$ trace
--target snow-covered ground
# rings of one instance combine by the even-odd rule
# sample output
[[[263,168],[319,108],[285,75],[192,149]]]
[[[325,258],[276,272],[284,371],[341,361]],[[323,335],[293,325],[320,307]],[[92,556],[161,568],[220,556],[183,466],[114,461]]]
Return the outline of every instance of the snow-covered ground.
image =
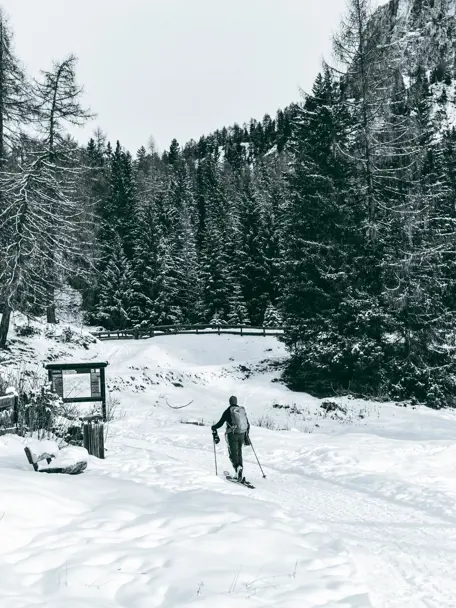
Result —
[[[276,380],[285,349],[274,337],[204,336],[184,335],[133,341],[98,342],[85,346],[58,344],[40,336],[27,340],[28,365],[32,364],[31,348],[36,348],[35,359],[59,353],[67,360],[109,360],[107,372],[114,418],[108,425],[107,460],[90,459],[86,473],[76,476],[35,474],[24,457],[24,440],[10,435],[0,438],[0,608],[180,608],[190,606],[212,608],[267,606],[278,608],[454,608],[456,604],[456,414],[345,399],[335,399],[341,409],[327,413],[318,399],[290,392]],[[257,488],[252,490],[228,482],[215,474],[210,425],[219,418],[232,393],[246,406],[253,426],[250,436],[268,478],[263,479],[251,449],[245,447],[246,475]],[[217,449],[219,473],[230,466],[223,438]]]

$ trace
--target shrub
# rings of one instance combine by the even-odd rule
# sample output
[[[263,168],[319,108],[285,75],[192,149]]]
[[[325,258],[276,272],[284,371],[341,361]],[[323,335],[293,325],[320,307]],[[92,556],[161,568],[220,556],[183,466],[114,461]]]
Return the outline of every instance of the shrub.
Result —
[[[30,337],[36,335],[40,335],[41,331],[39,327],[35,327],[32,325],[27,324],[27,325],[23,324],[25,325],[17,325],[15,328],[15,332],[17,336],[22,337]]]
[[[256,426],[269,429],[270,430],[275,430],[278,428],[276,423],[275,423],[274,419],[267,415],[262,415],[260,418],[253,422],[253,425]]]

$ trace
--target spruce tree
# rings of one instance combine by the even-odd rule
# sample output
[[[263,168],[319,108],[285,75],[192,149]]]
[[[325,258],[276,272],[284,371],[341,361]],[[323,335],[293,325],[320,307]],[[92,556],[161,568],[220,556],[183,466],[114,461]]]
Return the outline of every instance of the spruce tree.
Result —
[[[162,227],[159,221],[159,216],[153,195],[150,200],[139,207],[135,219],[135,248],[132,268],[133,278],[132,287],[133,291],[132,298],[131,314],[133,325],[138,326],[146,326],[155,324],[158,318],[156,302],[159,297],[159,278],[161,270],[161,260],[160,256],[162,237]]]
[[[250,320],[245,302],[240,285],[238,284],[234,284],[228,299],[229,303],[229,312],[227,318],[227,323],[230,325],[250,325]]]
[[[130,263],[123,250],[122,242],[120,237],[116,234],[112,246],[110,258],[103,273],[100,278],[99,293],[99,300],[96,309],[95,317],[106,329],[117,330],[130,328],[132,325],[131,312],[131,308],[133,296],[133,275]]]
[[[247,308],[249,317],[254,325],[260,325],[263,320],[268,298],[268,276],[265,259],[266,234],[261,205],[255,192],[250,170],[246,169],[241,178],[239,207],[240,223],[240,237],[239,248],[236,254],[240,283],[243,295]]]
[[[282,315],[280,314],[279,310],[270,303],[269,303],[266,309],[264,320],[264,326],[267,327],[274,328],[281,327],[283,323]]]
[[[350,342],[357,337],[347,335],[350,330],[346,326],[348,306],[356,292],[351,286],[356,284],[356,256],[359,252],[358,224],[362,218],[355,201],[348,201],[348,168],[343,156],[337,151],[347,145],[350,120],[338,100],[338,86],[327,69],[324,74],[317,77],[311,96],[307,97],[298,117],[294,138],[291,144],[292,162],[289,175],[289,199],[284,215],[284,290],[281,300],[285,329],[284,340],[292,354],[286,374],[291,386],[324,394],[330,387],[349,383],[354,371],[344,357],[344,350],[350,350]]]
[[[110,185],[109,196],[103,211],[104,216],[102,219],[105,223],[109,224],[112,228],[120,237],[125,254],[130,261],[133,257],[134,241],[134,222],[137,198],[136,193],[131,155],[122,148],[119,141],[117,141],[116,148],[112,156],[110,167]]]

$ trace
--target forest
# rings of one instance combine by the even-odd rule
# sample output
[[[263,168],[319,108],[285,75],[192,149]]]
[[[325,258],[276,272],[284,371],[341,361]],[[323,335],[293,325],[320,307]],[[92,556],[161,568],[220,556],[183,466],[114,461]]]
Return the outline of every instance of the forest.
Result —
[[[425,403],[436,408],[455,404],[456,221],[455,40],[454,0],[393,0],[374,12],[367,0],[347,0],[347,13],[334,40],[334,56],[322,65],[311,91],[274,115],[224,127],[195,141],[180,143],[174,139],[164,153],[158,153],[152,142],[133,153],[98,129],[88,143],[77,142],[70,134],[72,126],[85,124],[92,112],[83,106],[75,56],[64,57],[35,81],[28,76],[14,50],[12,27],[3,12],[0,18],[0,349],[6,349],[12,310],[57,323],[55,299],[63,284],[81,292],[86,323],[112,329],[183,323],[282,325],[289,357],[282,375],[289,387],[321,396],[342,393]],[[398,8],[408,5],[406,16]]]

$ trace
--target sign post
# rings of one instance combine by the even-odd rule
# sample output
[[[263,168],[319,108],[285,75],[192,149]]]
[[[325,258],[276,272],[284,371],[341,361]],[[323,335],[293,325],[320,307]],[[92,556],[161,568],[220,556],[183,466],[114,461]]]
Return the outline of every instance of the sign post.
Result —
[[[52,390],[66,403],[101,402],[102,406],[102,417],[105,422],[107,418],[106,397],[105,374],[105,369],[109,363],[105,362],[86,362],[84,363],[50,363],[45,365],[45,368],[48,372],[48,378],[52,385]],[[86,394],[75,396],[71,396],[71,394],[65,394],[64,385],[64,376],[72,374],[85,374],[90,376],[90,395]]]

